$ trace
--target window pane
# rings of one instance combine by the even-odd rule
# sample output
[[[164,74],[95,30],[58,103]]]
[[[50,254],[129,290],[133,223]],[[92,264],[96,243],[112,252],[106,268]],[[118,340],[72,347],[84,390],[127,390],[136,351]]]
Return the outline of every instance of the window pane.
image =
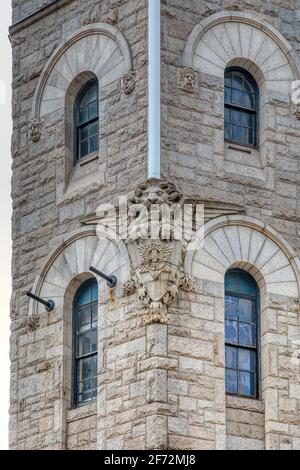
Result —
[[[237,394],[238,392],[238,386],[237,379],[238,375],[237,371],[226,369],[225,378],[226,392],[228,393]]]
[[[255,384],[255,374],[250,373],[246,372],[239,372],[239,394],[246,396],[254,396],[256,395]]]
[[[89,96],[89,101],[90,103],[97,100],[97,84],[93,85],[90,89]]]
[[[236,141],[241,142],[242,140],[242,127],[236,126],[237,125],[232,125],[232,139]]]
[[[91,400],[92,398],[92,381],[90,378],[89,380],[85,380],[85,381],[79,384],[79,398],[80,396],[79,402],[86,402]]]
[[[90,104],[88,110],[89,108],[88,114],[89,120],[96,118],[98,115],[98,104],[96,101]]]
[[[242,345],[247,346],[251,346],[255,347],[256,345],[256,339],[255,326],[251,324],[241,323],[239,325],[239,344]]]
[[[97,328],[96,328],[91,331],[91,337],[92,345],[91,345],[92,347],[91,352],[96,352],[97,350],[97,343],[98,333]]]
[[[227,87],[231,88],[231,73],[227,73],[225,76],[225,87]]]
[[[89,126],[89,135],[90,137],[95,135],[98,134],[98,123],[97,121],[92,123]]]
[[[82,141],[87,139],[88,137],[88,126],[85,126],[80,129],[80,140]]]
[[[226,108],[225,106],[225,122],[230,123],[231,121],[231,110],[230,108]]]
[[[95,326],[94,323],[97,322],[98,318],[98,306],[97,304],[93,306],[92,307],[92,319],[93,327]]]
[[[80,144],[80,156],[83,157],[87,155],[88,155],[89,151],[89,148],[88,141],[85,141]]]
[[[78,331],[81,332],[87,331],[87,328],[89,331],[91,324],[91,311],[90,307],[88,307],[80,310],[78,314]]]
[[[242,75],[237,73],[233,73],[232,76],[232,87],[239,90],[243,90],[244,89],[243,84],[243,77]]]
[[[238,320],[238,317],[239,299],[235,297],[226,295],[225,300],[225,315],[226,319]]]
[[[232,104],[243,107],[243,92],[233,89],[232,92]]]
[[[232,122],[233,124],[242,125],[242,121],[243,117],[242,115],[242,111],[236,110],[232,110],[232,115],[231,113],[232,118]]]
[[[238,354],[238,369],[242,371],[247,371],[251,372],[256,370],[256,354],[254,351],[243,349],[239,349]]]
[[[84,108],[80,108],[79,113],[79,124],[83,123],[88,121],[88,108],[86,107],[82,107]]]
[[[231,140],[231,126],[230,124],[226,124],[225,122],[225,139]]]
[[[254,109],[255,107],[255,102],[254,95],[252,94],[247,93],[243,93],[243,106],[247,108]]]
[[[225,352],[225,358],[226,368],[235,369],[239,368],[238,367],[238,349],[233,347],[227,346],[226,345]]]
[[[98,360],[97,355],[96,355],[92,357],[92,375],[93,377],[97,377],[98,369],[97,371],[98,365]]]
[[[245,322],[254,322],[255,320],[253,313],[255,304],[252,300],[240,298],[239,300],[238,298],[239,306],[239,320]]]
[[[254,125],[254,115],[252,113],[244,111],[243,114],[242,125],[246,127],[252,128]]]
[[[225,87],[225,102],[230,103],[231,103],[231,98],[232,94],[231,93],[231,88]]]
[[[226,342],[233,344],[238,344],[238,323],[234,321],[226,320],[225,325],[225,332]]]
[[[98,135],[96,135],[90,138],[90,153],[95,152],[98,150]]]
[[[78,348],[77,355],[79,356],[83,356],[89,354],[91,351],[91,336],[90,331],[84,333],[79,335],[78,340]]]
[[[250,93],[253,93],[254,89],[253,91],[252,87],[247,79],[244,76],[244,90]]]

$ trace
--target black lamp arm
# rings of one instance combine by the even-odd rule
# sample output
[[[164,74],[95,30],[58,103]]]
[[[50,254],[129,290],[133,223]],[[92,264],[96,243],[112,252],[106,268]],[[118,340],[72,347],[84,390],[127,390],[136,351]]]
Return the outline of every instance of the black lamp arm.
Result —
[[[117,282],[117,278],[114,276],[113,275],[109,276],[106,275],[95,268],[94,267],[90,267],[89,270],[103,279],[107,281],[107,283],[108,287],[112,288],[116,286]]]
[[[26,292],[28,293],[26,295],[33,300],[36,301],[41,304],[45,306],[46,310],[49,312],[53,311],[55,305],[53,300],[50,300],[46,301],[41,298],[30,292]]]

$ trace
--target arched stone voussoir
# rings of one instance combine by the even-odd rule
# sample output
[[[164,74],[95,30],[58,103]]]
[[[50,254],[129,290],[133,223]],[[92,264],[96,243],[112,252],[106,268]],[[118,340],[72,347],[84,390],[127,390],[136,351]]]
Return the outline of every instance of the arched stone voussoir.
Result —
[[[299,80],[300,76],[299,61],[292,47],[279,31],[278,31],[264,20],[252,14],[232,11],[225,11],[210,16],[194,27],[188,38],[183,55],[183,66],[191,67],[200,72],[223,79],[225,68],[231,65],[236,59],[254,75],[258,74],[264,77],[266,89],[290,94],[291,81]],[[261,84],[262,80],[259,76],[257,81]],[[254,65],[258,70],[252,70]]]
[[[71,36],[62,44],[56,49],[48,61],[42,72],[34,95],[32,111],[32,118],[39,120],[47,115],[57,111],[63,108],[66,94],[69,87],[77,76],[85,72],[93,73],[99,80],[100,90],[121,77],[132,70],[132,58],[129,46],[125,38],[117,28],[111,25],[104,23],[98,23],[85,26]]]
[[[220,217],[209,222],[205,225],[204,234],[201,238],[197,233],[188,247],[185,262],[185,270],[187,274],[196,279],[223,283],[226,271],[234,266],[249,271],[255,278],[259,285],[266,293],[282,295],[298,299],[300,282],[299,261],[294,250],[283,237],[270,227],[251,217],[237,216]]]

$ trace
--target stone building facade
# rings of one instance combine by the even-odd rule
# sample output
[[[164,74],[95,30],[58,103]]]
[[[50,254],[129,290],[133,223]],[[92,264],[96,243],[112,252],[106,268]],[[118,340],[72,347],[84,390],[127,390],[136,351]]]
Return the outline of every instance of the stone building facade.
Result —
[[[12,449],[300,449],[300,298],[300,211],[299,202],[300,110],[292,98],[293,88],[300,77],[300,0],[162,0],[162,178],[147,181],[147,0],[13,0],[13,22],[10,33],[13,55],[13,130],[12,145],[13,167],[12,189],[13,205],[13,294],[11,304],[11,372],[10,445]],[[225,393],[225,275],[233,269],[249,273],[259,289],[258,388],[256,398]],[[204,228],[196,225],[182,240],[115,239],[112,231],[101,228],[98,208],[103,202],[117,208],[120,195],[149,208],[156,203],[204,205]],[[82,283],[92,278],[98,281],[98,359],[96,397],[81,407],[73,403],[74,299]],[[224,139],[224,71],[238,67],[251,74],[259,90],[258,146],[244,146]],[[98,152],[83,161],[74,161],[74,106],[84,85],[98,80],[99,124]],[[104,280],[90,273],[90,266],[117,277],[117,287],[109,288]],[[29,291],[56,304],[51,312],[25,295]]]

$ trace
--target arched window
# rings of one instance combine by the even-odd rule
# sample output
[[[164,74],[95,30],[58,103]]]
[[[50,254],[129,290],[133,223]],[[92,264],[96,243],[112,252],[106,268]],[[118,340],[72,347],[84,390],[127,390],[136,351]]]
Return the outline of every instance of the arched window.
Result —
[[[80,161],[98,152],[99,142],[99,126],[98,91],[98,80],[92,80],[82,89],[77,98],[75,106],[76,153],[76,161]]]
[[[240,270],[231,270],[227,272],[225,279],[225,344],[226,382],[226,393],[254,398],[258,396],[258,327],[259,293],[258,288],[253,278],[247,272]]]
[[[254,147],[258,146],[257,130],[258,126],[259,94],[257,84],[250,74],[244,70],[239,68],[228,68],[225,72],[225,140],[231,142],[243,145]]]
[[[90,279],[82,284],[75,296],[73,307],[73,403],[76,406],[89,402],[96,398],[97,394],[97,375],[98,353],[98,286],[96,279]]]

